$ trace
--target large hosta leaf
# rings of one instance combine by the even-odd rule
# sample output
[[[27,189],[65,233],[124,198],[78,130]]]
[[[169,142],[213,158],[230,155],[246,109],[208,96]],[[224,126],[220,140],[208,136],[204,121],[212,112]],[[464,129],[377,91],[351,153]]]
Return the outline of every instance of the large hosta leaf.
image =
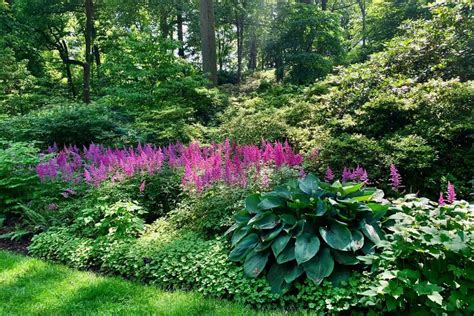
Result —
[[[272,196],[268,196],[264,198],[263,198],[259,204],[258,203],[258,208],[262,210],[266,210],[276,208],[281,206],[284,205],[284,201],[281,199],[277,197]]]
[[[302,265],[292,264],[291,268],[287,271],[285,271],[286,273],[284,277],[284,278],[287,283],[291,283],[304,273],[304,269]]]
[[[290,261],[295,260],[295,242],[291,240],[290,241],[284,249],[277,258],[277,263],[282,264]]]
[[[252,194],[247,197],[245,201],[245,208],[246,208],[248,212],[255,214],[259,212],[260,211],[258,207],[259,204],[261,200],[260,198],[260,194]]]
[[[295,257],[298,263],[301,264],[309,260],[315,256],[318,251],[320,247],[320,240],[315,234],[304,233],[296,238],[295,249]]]
[[[309,174],[303,179],[299,181],[299,186],[300,190],[307,194],[312,194],[316,192],[316,191],[319,187],[319,179],[312,174]]]
[[[267,274],[267,279],[273,292],[276,293],[281,293],[283,288],[284,288],[285,282],[285,276],[289,270],[289,264],[284,264],[284,265],[276,263],[274,263]]]
[[[258,220],[253,223],[253,226],[258,229],[271,229],[275,227],[279,224],[280,220],[276,214],[270,213],[271,214],[267,214],[262,218]]]
[[[330,276],[334,268],[334,261],[332,257],[328,248],[322,248],[317,255],[307,262],[303,264],[304,269],[309,279],[310,279],[318,285],[322,282],[324,278]]]
[[[284,234],[276,238],[273,242],[271,247],[275,257],[278,257],[279,255],[284,249],[290,240],[291,239],[291,235]]]
[[[235,230],[232,236],[231,242],[232,246],[233,246],[243,239],[244,238],[250,230],[250,226],[244,226]]]
[[[257,234],[256,233],[252,233],[244,238],[238,243],[237,243],[234,248],[230,253],[228,258],[232,261],[240,261],[259,243],[259,239]]]
[[[340,264],[345,265],[355,265],[359,263],[359,261],[353,253],[349,252],[342,251],[336,250],[333,249],[331,252],[335,261]]]
[[[364,246],[364,237],[362,233],[358,230],[353,230],[351,231],[352,237],[352,241],[350,245],[350,249],[354,252],[360,249]]]
[[[275,227],[274,229],[270,230],[266,233],[261,236],[262,241],[266,242],[275,239],[280,233],[283,229],[283,226],[278,226],[280,227]]]
[[[341,224],[337,222],[332,222],[327,229],[322,227],[319,230],[321,236],[326,243],[330,246],[335,249],[342,250],[346,250],[350,249],[350,246],[352,242],[352,236],[350,230],[346,226]]]
[[[268,261],[269,252],[258,252],[252,251],[249,255],[248,254],[244,263],[244,271],[246,275],[250,277],[255,278],[263,271]]]
[[[376,245],[380,243],[380,241],[384,239],[384,235],[382,231],[380,229],[377,224],[369,223],[367,223],[364,218],[361,222],[361,229],[365,236],[368,238]]]

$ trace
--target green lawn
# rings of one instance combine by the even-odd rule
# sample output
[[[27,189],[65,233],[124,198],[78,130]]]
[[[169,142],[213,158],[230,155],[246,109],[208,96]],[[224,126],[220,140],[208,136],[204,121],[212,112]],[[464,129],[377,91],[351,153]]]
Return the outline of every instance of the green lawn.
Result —
[[[129,282],[119,278],[98,276],[93,273],[76,271],[63,266],[47,263],[42,261],[13,254],[9,252],[0,251],[0,315],[137,315],[245,315],[256,314],[253,310],[229,302],[205,298],[197,293],[187,292],[167,292],[154,287]]]

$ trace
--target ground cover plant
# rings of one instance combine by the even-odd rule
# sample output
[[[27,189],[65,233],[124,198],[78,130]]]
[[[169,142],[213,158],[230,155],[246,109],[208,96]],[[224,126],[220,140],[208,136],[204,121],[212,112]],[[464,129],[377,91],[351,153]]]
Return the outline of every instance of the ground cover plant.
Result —
[[[120,2],[114,1],[0,0],[0,247],[81,270],[108,275],[110,279],[74,272],[0,251],[0,288],[0,312],[27,313],[165,313],[162,308],[171,296],[178,299],[168,310],[177,314],[241,314],[278,313],[350,315],[406,314],[465,315],[473,314],[472,243],[473,237],[474,25],[472,0],[351,1],[347,0],[247,1],[227,0]],[[104,290],[115,300],[117,304],[103,297]],[[116,276],[141,284],[123,283]],[[149,302],[156,294],[158,303]]]

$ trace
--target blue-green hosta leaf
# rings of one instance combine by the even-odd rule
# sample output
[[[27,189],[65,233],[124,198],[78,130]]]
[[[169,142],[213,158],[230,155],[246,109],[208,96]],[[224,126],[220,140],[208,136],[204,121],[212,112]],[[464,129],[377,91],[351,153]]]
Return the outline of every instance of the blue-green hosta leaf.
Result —
[[[324,278],[330,276],[334,268],[334,261],[332,257],[328,248],[324,248],[319,251],[319,253],[309,261],[303,264],[304,269],[309,279],[310,279],[318,285],[322,282]]]
[[[246,210],[250,213],[255,214],[259,213],[260,209],[259,210],[258,206],[261,200],[260,195],[261,194],[250,194],[245,200],[245,206]]]
[[[285,286],[284,287],[285,281],[285,276],[287,273],[289,264],[281,265],[283,264],[274,263],[271,267],[267,274],[267,279],[269,283],[273,293],[282,293]]]
[[[229,258],[230,260],[235,262],[240,261],[258,244],[259,240],[258,235],[254,233],[252,233],[247,236],[240,241],[233,249],[229,254]]]
[[[354,253],[355,252],[361,249],[364,245],[364,237],[362,233],[358,230],[353,230],[351,231],[352,237],[352,241],[350,245],[350,251],[351,249]]]
[[[319,238],[315,235],[307,233],[304,233],[296,238],[295,247],[295,257],[298,264],[302,264],[302,263],[306,262],[315,256],[318,251],[320,247],[320,242]]]
[[[369,239],[376,245],[380,243],[380,241],[384,239],[384,235],[376,223],[372,224],[373,223],[367,223],[365,219],[364,218],[361,222],[361,229],[365,236]]]
[[[287,245],[277,258],[277,263],[282,264],[290,261],[295,260],[295,242],[292,240],[289,241]]]
[[[253,223],[253,227],[259,229],[271,229],[275,227],[280,223],[280,219],[273,213],[269,213],[262,218],[258,220]]]
[[[266,242],[260,242],[254,249],[255,252],[261,252],[266,250],[271,247],[272,243],[272,241],[268,241]]]
[[[290,270],[288,271],[286,271],[284,278],[287,283],[291,283],[304,273],[304,269],[302,265],[299,265],[293,264]]]
[[[281,220],[285,223],[290,225],[294,225],[295,224],[297,220],[295,216],[290,214],[284,214],[280,215]]]
[[[270,230],[266,233],[262,235],[261,239],[265,242],[270,241],[276,238],[280,233],[283,229],[283,226],[279,226],[277,227],[276,227],[271,230]]]
[[[231,244],[233,246],[239,242],[247,235],[250,230],[250,226],[243,226],[243,227],[236,229],[232,235]]]
[[[332,249],[331,252],[335,261],[340,264],[345,265],[355,265],[359,263],[359,261],[353,253],[337,250]]]
[[[254,223],[259,221],[267,216],[268,215],[273,213],[270,211],[266,211],[268,212],[260,213],[259,213],[254,216],[249,220],[247,224],[250,225],[254,224]]]
[[[319,179],[315,176],[312,174],[308,174],[305,178],[299,181],[299,186],[300,190],[307,194],[314,194],[319,188]]]
[[[247,223],[252,218],[251,214],[247,213],[249,212],[245,210],[241,210],[243,211],[240,211],[234,216],[235,220],[238,224]]]
[[[317,203],[316,212],[316,216],[322,216],[326,214],[328,208],[326,202],[319,200]]]
[[[268,261],[269,252],[268,254],[268,252],[262,253],[264,252],[256,252],[254,251],[249,254],[248,254],[244,263],[244,271],[246,275],[250,277],[255,278],[263,271]]]
[[[226,236],[234,231],[238,228],[239,228],[241,224],[237,223],[233,224],[229,229],[228,228],[224,234],[224,236]],[[0,225],[1,223],[1,216],[0,218]],[[1,224],[0,226],[1,228]]]
[[[284,249],[290,240],[291,239],[291,235],[285,234],[276,238],[273,242],[271,247],[275,257],[278,257],[280,254]]]
[[[277,197],[271,196],[266,196],[268,197],[264,197],[258,205],[258,208],[261,210],[266,210],[276,208],[284,205],[284,201],[281,199]]]
[[[275,188],[274,193],[277,196],[284,199],[288,199],[291,197],[291,193],[287,187],[285,186],[280,186]]]
[[[333,222],[326,228],[320,227],[319,231],[324,241],[332,248],[345,251],[349,250],[352,242],[352,235],[350,231],[346,226],[341,224],[337,222]]]

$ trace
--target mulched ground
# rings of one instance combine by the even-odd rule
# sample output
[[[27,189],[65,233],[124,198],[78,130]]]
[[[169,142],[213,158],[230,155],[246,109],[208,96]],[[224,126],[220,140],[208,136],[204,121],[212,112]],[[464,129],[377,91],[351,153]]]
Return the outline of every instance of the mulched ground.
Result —
[[[7,250],[15,252],[26,255],[28,254],[28,252],[27,248],[31,242],[31,237],[26,237],[16,240],[12,240],[9,238],[0,238],[0,249],[5,250]],[[0,235],[7,234],[15,230],[13,226],[6,225],[6,226],[0,228]]]

